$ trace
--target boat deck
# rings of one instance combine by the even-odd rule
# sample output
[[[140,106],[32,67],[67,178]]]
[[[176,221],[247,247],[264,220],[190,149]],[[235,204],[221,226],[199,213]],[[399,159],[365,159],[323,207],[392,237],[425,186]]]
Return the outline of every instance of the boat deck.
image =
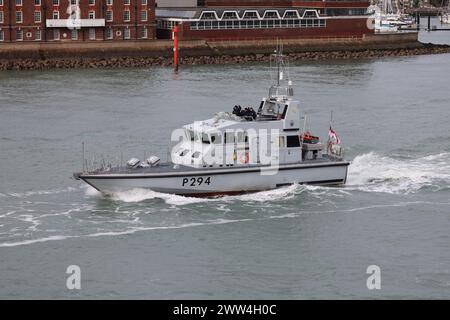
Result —
[[[126,166],[108,167],[82,173],[76,173],[74,177],[78,178],[80,174],[106,175],[113,174],[161,174],[168,173],[172,174],[181,173],[189,173],[208,170],[221,170],[244,169],[252,169],[270,167],[270,165],[250,164],[227,165],[217,166],[210,166],[194,167],[183,165],[178,165],[171,162],[165,162],[153,167],[141,167],[131,168]],[[288,163],[280,164],[280,166],[289,165],[304,165],[319,164],[333,162],[342,162],[342,159],[333,157],[328,155],[323,155],[322,159],[306,160],[296,163]]]

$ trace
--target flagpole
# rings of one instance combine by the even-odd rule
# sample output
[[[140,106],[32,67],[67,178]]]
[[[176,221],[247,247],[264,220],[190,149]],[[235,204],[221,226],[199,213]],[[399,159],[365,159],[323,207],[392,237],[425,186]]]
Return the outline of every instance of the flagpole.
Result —
[[[328,135],[327,148],[327,153],[330,154],[331,150],[331,141],[330,132],[332,129],[333,113],[333,112],[331,109],[330,115],[330,119]]]

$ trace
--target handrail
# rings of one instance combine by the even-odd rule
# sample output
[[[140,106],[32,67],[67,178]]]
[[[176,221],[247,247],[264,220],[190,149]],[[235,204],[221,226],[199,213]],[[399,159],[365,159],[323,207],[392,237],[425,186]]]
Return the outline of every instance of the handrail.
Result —
[[[364,36],[345,35],[341,36],[332,36],[334,37],[317,35],[312,38],[300,38],[297,36],[289,36],[280,38],[280,37],[269,38],[263,37],[259,38],[253,37],[245,37],[233,38],[229,37],[211,38],[205,39],[209,42],[213,42],[215,44],[221,44],[219,43],[227,44],[230,42],[256,41],[263,42],[266,44],[271,41],[277,42],[283,42],[287,43],[293,40],[296,40],[293,42],[304,42],[318,40],[327,40],[331,42],[343,42],[347,40],[352,41],[361,40]]]

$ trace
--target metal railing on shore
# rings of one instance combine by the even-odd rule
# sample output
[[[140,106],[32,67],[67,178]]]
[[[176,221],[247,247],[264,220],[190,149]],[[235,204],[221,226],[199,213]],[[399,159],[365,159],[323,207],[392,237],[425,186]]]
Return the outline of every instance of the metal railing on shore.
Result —
[[[205,39],[208,43],[221,44],[229,44],[233,42],[239,43],[248,42],[260,42],[266,45],[272,45],[272,43],[283,43],[285,44],[290,43],[294,43],[329,42],[334,42],[332,43],[341,42],[351,42],[363,40],[363,36],[337,36],[333,37],[327,36],[314,36],[314,38],[282,37],[284,38],[268,38],[246,37],[240,37],[239,39],[222,37],[218,38]]]

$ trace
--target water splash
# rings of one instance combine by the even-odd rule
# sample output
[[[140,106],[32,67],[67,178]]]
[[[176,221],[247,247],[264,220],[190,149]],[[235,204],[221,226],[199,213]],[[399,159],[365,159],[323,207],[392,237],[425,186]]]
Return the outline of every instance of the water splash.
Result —
[[[51,195],[65,193],[77,191],[77,188],[72,187],[68,187],[66,188],[60,189],[40,190],[34,190],[23,192],[11,192],[3,196],[8,196],[16,198],[26,198],[34,196],[47,195]]]
[[[370,152],[366,154],[360,155],[354,158],[349,168],[347,184],[347,190],[355,190],[371,192],[381,192],[393,194],[403,194],[414,193],[425,187],[430,187],[436,190],[440,190],[446,188],[450,185],[450,153],[442,153],[423,157],[416,159],[404,159],[400,160]]]
[[[441,153],[414,159],[397,159],[372,152],[355,157],[349,168],[347,184],[344,188],[335,188],[315,186],[292,185],[272,190],[233,196],[226,196],[219,198],[197,198],[161,193],[145,189],[133,189],[128,191],[115,193],[111,196],[113,200],[125,202],[140,202],[153,199],[161,199],[169,205],[181,206],[191,204],[207,202],[231,202],[240,201],[261,203],[266,202],[282,201],[294,198],[305,191],[312,196],[323,198],[330,197],[342,197],[349,196],[351,191],[377,192],[395,194],[405,194],[417,192],[423,188],[428,187],[435,191],[450,188],[450,153]],[[92,189],[86,194],[98,196],[102,194]]]
[[[218,197],[219,198],[203,198],[182,196],[157,192],[147,189],[141,189],[137,188],[121,192],[117,192],[111,195],[111,198],[116,201],[120,201],[129,203],[132,202],[140,202],[153,199],[163,199],[167,204],[179,206],[197,203],[210,202],[225,202],[236,201],[259,202],[273,201],[286,200],[292,198],[297,194],[307,190],[302,186],[295,184],[292,185],[276,189],[239,195]],[[92,196],[93,195],[97,196],[102,193],[93,193],[90,190]]]
[[[135,188],[130,190],[121,192],[117,192],[111,195],[111,197],[113,200],[125,202],[129,203],[132,202],[140,202],[153,199],[160,199],[164,200],[167,204],[174,205],[185,205],[189,204],[202,202],[206,202],[213,199],[188,197],[171,194],[162,193],[153,191],[148,189]]]

